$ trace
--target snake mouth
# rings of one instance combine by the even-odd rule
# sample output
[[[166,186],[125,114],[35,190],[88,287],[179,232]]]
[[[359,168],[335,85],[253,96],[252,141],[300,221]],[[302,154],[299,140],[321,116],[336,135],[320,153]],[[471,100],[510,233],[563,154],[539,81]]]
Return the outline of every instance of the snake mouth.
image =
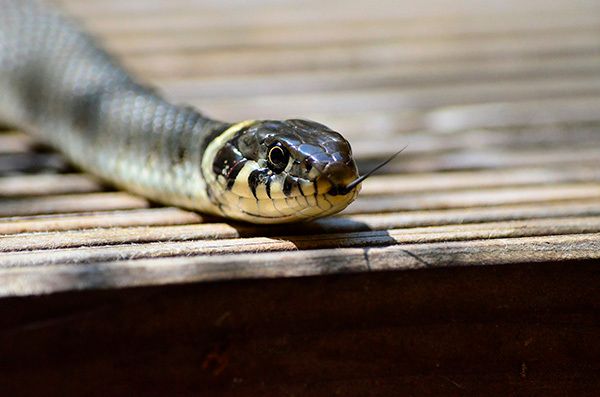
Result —
[[[358,185],[347,184],[349,185],[332,185],[332,186],[326,194],[330,196],[343,196],[348,194]]]
[[[357,197],[360,186],[346,195],[339,195],[333,196],[328,193],[320,193],[302,196],[274,199],[257,199],[238,196],[228,193],[223,199],[227,200],[226,204],[221,206],[221,209],[225,215],[235,215],[237,219],[248,221],[255,223],[284,223],[298,221],[309,221],[313,219],[334,214],[340,212],[350,204]]]

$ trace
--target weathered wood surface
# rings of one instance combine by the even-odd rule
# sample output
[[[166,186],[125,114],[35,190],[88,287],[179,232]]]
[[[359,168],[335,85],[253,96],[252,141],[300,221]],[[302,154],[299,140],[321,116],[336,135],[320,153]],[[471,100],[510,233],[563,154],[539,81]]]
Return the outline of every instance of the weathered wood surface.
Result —
[[[98,287],[95,283],[74,285],[53,270],[80,272],[84,269],[113,269],[120,263],[151,267],[170,257],[181,266],[181,282],[204,279],[202,264],[236,262],[243,251],[259,262],[284,252],[277,265],[287,269],[301,266],[303,257],[336,258],[347,254],[339,249],[386,247],[399,254],[386,268],[402,261],[403,245],[421,245],[431,265],[451,263],[440,246],[460,241],[475,262],[511,263],[518,259],[560,261],[569,245],[598,233],[597,220],[600,215],[600,70],[600,30],[596,13],[600,8],[596,1],[559,2],[550,6],[541,2],[460,2],[450,10],[433,0],[402,8],[392,1],[381,1],[377,6],[308,0],[282,3],[202,2],[84,2],[62,0],[59,4],[76,17],[143,79],[149,81],[175,100],[192,103],[214,116],[229,119],[302,116],[316,118],[343,132],[351,139],[359,165],[365,170],[398,147],[409,145],[400,159],[366,182],[360,198],[340,216],[293,228],[240,225],[178,209],[160,207],[127,193],[115,191],[93,177],[76,172],[58,155],[18,131],[0,133],[0,276],[9,279],[0,286],[0,296],[36,294]],[[536,255],[527,242],[547,237],[551,249]],[[164,284],[164,278],[132,281],[131,285]],[[513,250],[494,248],[496,238],[506,242]],[[240,277],[234,271],[223,279]]]
[[[387,155],[408,144],[401,158],[365,183],[359,199],[339,216],[292,227],[258,227],[162,206],[115,189],[73,168],[60,156],[17,130],[0,131],[0,389],[2,395],[34,394],[77,395],[153,394],[262,395],[596,395],[600,387],[599,324],[600,190],[600,1],[587,0],[476,1],[358,2],[312,0],[190,1],[58,0],[61,5],[84,24],[134,72],[176,101],[191,103],[213,116],[226,119],[303,117],[317,119],[343,132],[351,141],[360,167],[365,171]]]

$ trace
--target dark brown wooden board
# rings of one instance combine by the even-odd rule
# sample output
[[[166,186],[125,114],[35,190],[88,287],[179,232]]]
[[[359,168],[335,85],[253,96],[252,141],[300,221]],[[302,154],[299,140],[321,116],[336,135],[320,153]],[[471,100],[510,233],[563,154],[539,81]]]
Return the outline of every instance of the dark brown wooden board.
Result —
[[[63,293],[42,297],[11,298],[0,301],[2,382],[3,395],[191,395],[224,396],[268,395],[280,396],[451,395],[485,395],[594,396],[600,386],[599,303],[600,274],[596,263],[568,262],[417,270],[272,280],[236,281],[196,285]]]

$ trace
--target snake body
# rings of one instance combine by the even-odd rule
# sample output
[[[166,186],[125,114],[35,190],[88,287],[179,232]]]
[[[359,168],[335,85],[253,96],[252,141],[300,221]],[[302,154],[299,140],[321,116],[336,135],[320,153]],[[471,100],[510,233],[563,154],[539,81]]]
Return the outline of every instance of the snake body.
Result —
[[[319,123],[303,120],[254,120],[230,123],[210,119],[191,107],[171,104],[158,93],[138,82],[75,23],[50,6],[34,0],[0,0],[0,120],[22,128],[61,151],[77,166],[102,178],[119,187],[159,202],[254,223],[279,223],[311,219],[339,212],[356,198],[361,184],[350,184],[359,177],[350,146],[340,134]]]

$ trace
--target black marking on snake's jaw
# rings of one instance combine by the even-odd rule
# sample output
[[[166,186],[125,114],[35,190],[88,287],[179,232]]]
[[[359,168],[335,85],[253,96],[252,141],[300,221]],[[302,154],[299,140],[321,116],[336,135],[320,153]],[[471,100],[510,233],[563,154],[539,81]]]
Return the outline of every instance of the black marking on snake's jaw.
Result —
[[[214,174],[223,176],[227,182],[227,189],[230,190],[233,186],[237,177],[247,160],[235,147],[231,142],[228,142],[219,150],[215,156],[212,169]]]
[[[227,190],[231,190],[235,183],[237,177],[239,173],[243,168],[247,161],[246,159],[243,159],[231,167],[226,177],[227,181]]]
[[[215,139],[225,132],[225,131],[233,125],[206,119],[199,113],[191,109],[195,127],[196,129],[199,124],[203,135],[202,142],[200,146],[200,152],[203,156],[208,145]],[[219,153],[224,148],[221,148],[213,160],[213,172],[215,172],[214,168],[219,157]],[[200,167],[201,176],[206,180],[208,175],[204,175],[203,167]],[[224,175],[221,171],[213,175]],[[234,138],[227,143],[234,142]],[[223,168],[226,166],[224,165],[217,167]],[[245,128],[240,131],[244,131],[247,129]],[[235,135],[237,137],[240,132]],[[200,164],[202,164],[202,160],[201,158]]]
[[[305,195],[301,186],[301,182],[299,181],[298,180],[297,184],[299,191],[302,196],[306,196]]]
[[[292,177],[288,176],[286,176],[286,177],[283,184],[283,192],[286,197],[289,197],[290,194],[294,183],[294,179]]]
[[[265,184],[266,192],[267,195],[270,200],[271,198],[271,190],[272,176],[271,176],[269,177],[268,177]]]
[[[261,182],[264,182],[267,178],[265,169],[256,169],[258,170],[253,170],[248,177],[248,184],[254,197],[258,199],[256,192],[256,190],[258,186]],[[267,194],[269,194],[269,191],[267,187]]]

